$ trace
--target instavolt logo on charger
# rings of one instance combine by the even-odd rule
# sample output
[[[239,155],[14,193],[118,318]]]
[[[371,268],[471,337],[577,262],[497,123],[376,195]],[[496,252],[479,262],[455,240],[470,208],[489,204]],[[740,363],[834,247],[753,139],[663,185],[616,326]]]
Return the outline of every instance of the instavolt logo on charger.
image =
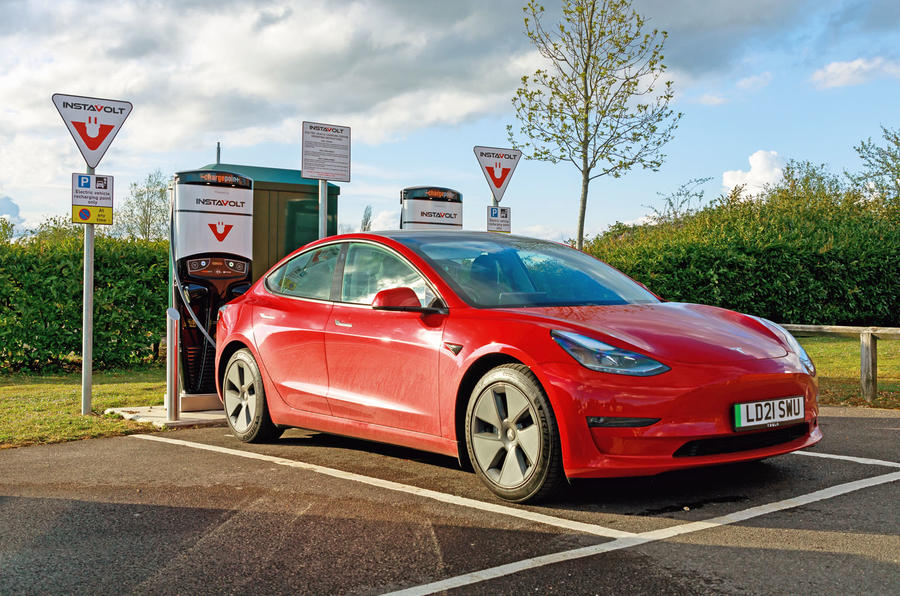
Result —
[[[459,215],[455,213],[444,212],[428,211],[421,211],[420,214],[421,217],[431,218],[446,219],[456,219]]]
[[[242,207],[245,205],[245,201],[215,199],[203,198],[196,198],[196,205],[227,207]]]

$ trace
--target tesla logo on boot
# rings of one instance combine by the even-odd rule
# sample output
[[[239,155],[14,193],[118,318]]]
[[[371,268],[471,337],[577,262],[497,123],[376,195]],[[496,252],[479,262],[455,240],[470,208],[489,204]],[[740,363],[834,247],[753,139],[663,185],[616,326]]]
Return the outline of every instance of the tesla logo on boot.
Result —
[[[500,188],[503,184],[511,168],[502,168],[500,162],[497,162],[494,167],[487,166],[485,169],[496,188]],[[500,170],[500,176],[495,175],[496,170]]]
[[[233,227],[232,223],[227,225],[222,222],[218,222],[217,224],[209,223],[208,225],[218,242],[223,242]]]
[[[88,123],[82,122],[70,121],[84,142],[87,148],[92,151],[97,150],[109,134],[114,129],[114,125],[102,124],[98,123],[97,117],[88,117]],[[88,125],[91,126],[92,132],[89,132]]]

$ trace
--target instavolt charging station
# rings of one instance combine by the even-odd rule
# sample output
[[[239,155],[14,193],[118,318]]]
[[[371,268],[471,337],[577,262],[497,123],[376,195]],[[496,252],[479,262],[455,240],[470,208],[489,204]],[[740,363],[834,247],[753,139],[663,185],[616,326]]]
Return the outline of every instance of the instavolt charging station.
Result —
[[[300,170],[222,163],[218,160],[193,171],[178,172],[171,186],[171,229],[169,339],[166,407],[168,423],[178,421],[180,413],[222,408],[215,393],[214,361],[215,331],[219,306],[239,295],[276,262],[295,249],[319,237],[320,220],[324,220],[326,236],[337,233],[337,205],[341,188],[326,182],[326,210],[319,211],[321,181],[302,176]]]
[[[249,289],[251,279],[253,248],[253,180],[239,174],[219,171],[200,170],[176,173],[173,187],[170,249],[173,266],[173,304],[178,313],[178,364],[180,387],[179,404],[172,404],[176,411],[194,411],[220,408],[215,386],[215,329],[219,307]],[[170,413],[169,420],[178,419]]]

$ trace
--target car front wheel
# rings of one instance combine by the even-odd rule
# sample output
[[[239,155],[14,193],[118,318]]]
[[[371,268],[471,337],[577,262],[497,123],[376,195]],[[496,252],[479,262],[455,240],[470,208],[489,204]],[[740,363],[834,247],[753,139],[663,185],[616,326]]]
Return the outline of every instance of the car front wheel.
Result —
[[[251,352],[245,348],[234,353],[228,361],[222,383],[226,419],[235,437],[244,442],[263,442],[276,439],[282,431],[272,423],[267,406],[263,384],[259,369]]]
[[[508,364],[491,369],[476,385],[469,400],[465,423],[468,455],[479,478],[500,498],[514,502],[536,501],[548,498],[558,489],[564,477],[560,452],[558,428],[547,396],[534,374],[524,365]]]

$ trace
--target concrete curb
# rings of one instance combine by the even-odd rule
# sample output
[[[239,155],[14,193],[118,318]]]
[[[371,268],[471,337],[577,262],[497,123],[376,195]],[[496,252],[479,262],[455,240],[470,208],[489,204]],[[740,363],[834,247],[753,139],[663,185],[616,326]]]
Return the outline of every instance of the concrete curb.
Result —
[[[135,407],[109,408],[105,410],[104,414],[117,414],[128,420],[145,423],[151,423],[158,428],[205,427],[226,426],[224,410],[210,410],[204,411],[182,412],[178,421],[167,421],[166,410],[164,406],[148,406],[146,407]]]
[[[819,406],[819,413],[820,417],[870,418],[900,418],[900,409],[893,409],[873,408],[854,406]]]

